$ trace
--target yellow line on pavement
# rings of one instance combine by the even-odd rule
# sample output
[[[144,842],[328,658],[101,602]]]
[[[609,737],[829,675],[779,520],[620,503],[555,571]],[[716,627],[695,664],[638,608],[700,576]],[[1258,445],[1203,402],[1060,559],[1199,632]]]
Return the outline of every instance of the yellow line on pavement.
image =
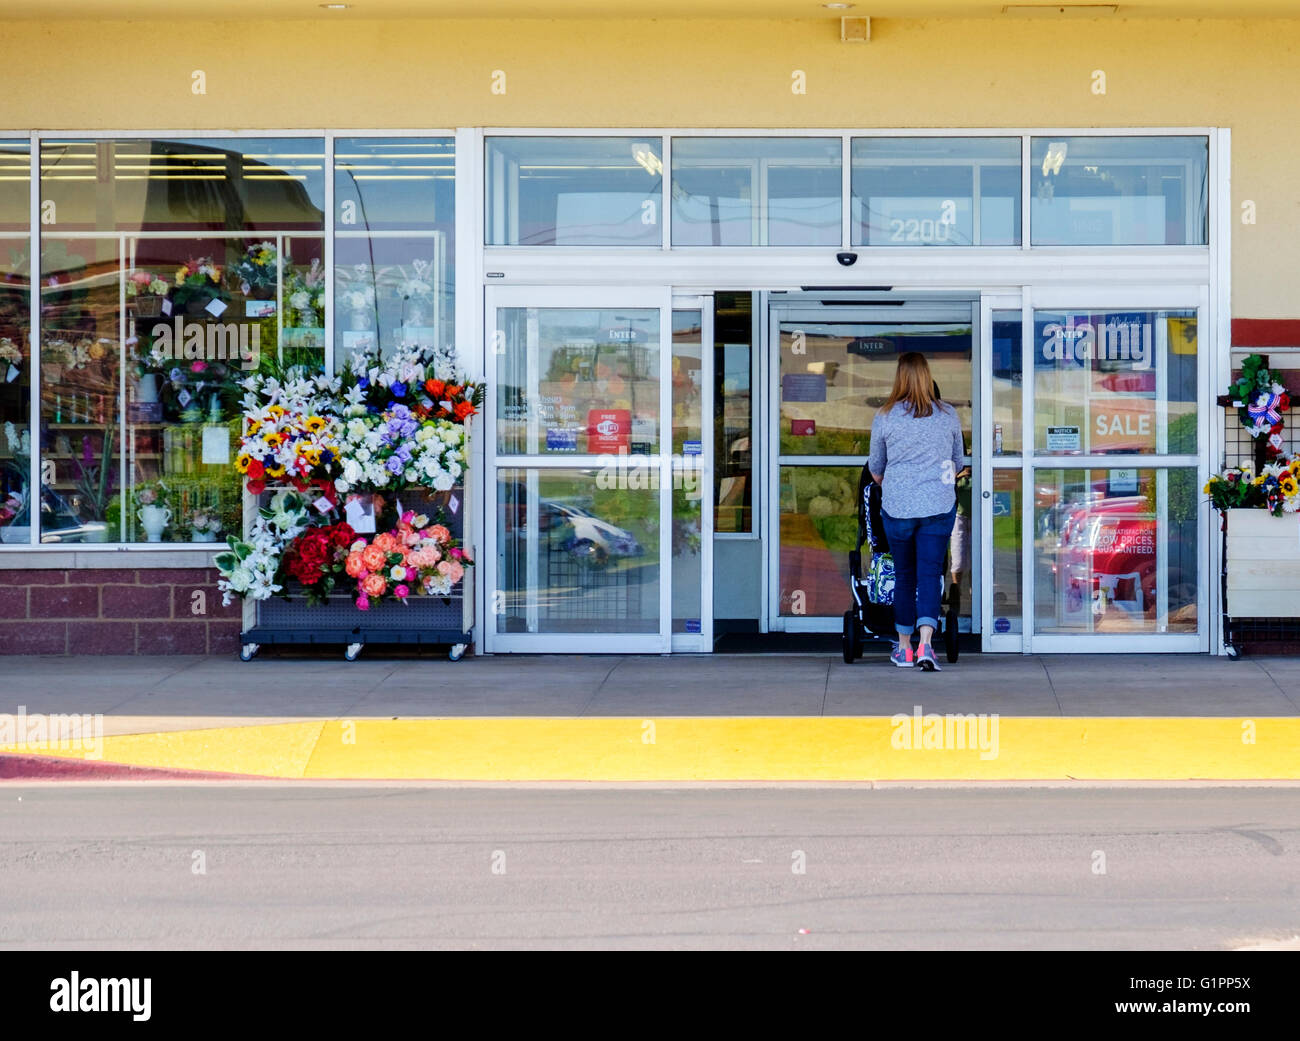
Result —
[[[915,714],[895,717],[476,718],[383,720],[333,720],[104,737],[102,760],[127,765],[313,779],[664,781],[1025,780],[1300,780],[1300,718],[1052,718]],[[51,750],[38,753],[82,757],[81,752]]]

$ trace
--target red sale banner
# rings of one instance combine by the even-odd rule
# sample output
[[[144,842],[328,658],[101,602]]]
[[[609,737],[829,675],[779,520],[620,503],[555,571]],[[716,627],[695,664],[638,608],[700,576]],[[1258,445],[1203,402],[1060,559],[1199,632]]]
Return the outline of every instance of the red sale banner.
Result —
[[[587,431],[588,437],[587,452],[592,453],[617,453],[628,448],[631,428],[631,412],[626,409],[593,409],[588,412]]]

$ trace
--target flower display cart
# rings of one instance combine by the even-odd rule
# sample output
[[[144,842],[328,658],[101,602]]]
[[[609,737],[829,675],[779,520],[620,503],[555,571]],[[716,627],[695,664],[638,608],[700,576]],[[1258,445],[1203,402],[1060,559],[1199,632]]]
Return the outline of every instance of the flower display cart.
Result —
[[[1300,513],[1287,513],[1276,517],[1266,509],[1243,508],[1223,510],[1223,564],[1222,568],[1223,636],[1228,657],[1237,659],[1244,644],[1267,628],[1277,629],[1287,620],[1300,618]]]
[[[280,644],[342,646],[346,661],[356,661],[365,645],[447,646],[450,661],[459,661],[472,641],[474,570],[470,568],[451,595],[411,597],[407,602],[383,601],[363,611],[357,607],[351,594],[339,592],[330,595],[327,603],[311,605],[290,586],[290,599],[244,600],[240,660],[251,661],[265,645]],[[412,509],[444,517],[457,539],[464,529],[466,508],[462,487],[447,493],[414,492],[390,493],[395,510]],[[245,531],[250,530],[260,507],[267,503],[275,489],[269,489],[256,497],[245,492]]]

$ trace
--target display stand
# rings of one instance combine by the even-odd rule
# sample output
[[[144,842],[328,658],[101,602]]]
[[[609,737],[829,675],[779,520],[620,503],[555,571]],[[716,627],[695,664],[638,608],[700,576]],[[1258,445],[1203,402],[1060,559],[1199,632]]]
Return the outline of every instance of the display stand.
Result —
[[[1300,513],[1275,517],[1267,510],[1246,508],[1223,510],[1221,527],[1223,534],[1221,585],[1223,642],[1227,656],[1235,660],[1249,643],[1277,646],[1279,653],[1293,653],[1292,648],[1300,639],[1300,561],[1296,556],[1300,543]]]
[[[405,602],[384,602],[363,611],[356,607],[352,597],[343,593],[332,595],[328,604],[310,607],[304,599],[244,600],[240,658],[246,662],[255,658],[263,645],[292,644],[343,646],[346,661],[355,661],[367,644],[388,644],[449,647],[449,660],[458,662],[472,641],[475,568],[470,567],[455,592],[447,598],[435,596],[412,596]],[[461,487],[434,499],[457,500],[459,509],[448,511],[448,526],[458,539],[466,527],[470,505]],[[244,491],[244,532],[249,533],[261,507],[277,489],[271,487],[258,498]],[[407,493],[426,497],[431,493]]]

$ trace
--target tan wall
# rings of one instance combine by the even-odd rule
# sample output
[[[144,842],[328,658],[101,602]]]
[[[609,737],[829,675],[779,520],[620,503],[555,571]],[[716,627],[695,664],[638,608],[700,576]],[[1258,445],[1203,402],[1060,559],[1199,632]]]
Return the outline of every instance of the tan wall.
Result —
[[[1300,317],[1293,288],[1300,257],[1300,21],[1181,21],[1126,19],[1056,23],[1033,20],[875,21],[870,44],[841,44],[834,18],[803,21],[394,21],[216,23],[12,22],[0,26],[5,62],[0,66],[1,126],[11,129],[342,128],[501,126],[1009,127],[1036,126],[1219,126],[1233,128],[1234,209],[1247,199],[1258,205],[1256,226],[1234,225],[1233,312],[1236,317]],[[1107,73],[1107,93],[1098,97],[1091,89],[1093,69]],[[791,71],[807,73],[807,94],[791,92]],[[206,73],[206,96],[191,92],[191,73]],[[506,94],[491,93],[492,72],[506,72]]]

